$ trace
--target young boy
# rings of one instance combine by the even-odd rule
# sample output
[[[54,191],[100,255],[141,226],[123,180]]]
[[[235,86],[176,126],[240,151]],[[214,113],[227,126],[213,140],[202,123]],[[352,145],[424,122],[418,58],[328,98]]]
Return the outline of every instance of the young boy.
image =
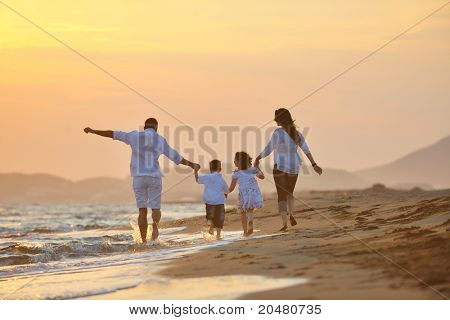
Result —
[[[204,184],[203,200],[206,207],[206,216],[207,222],[210,226],[209,233],[214,236],[214,228],[216,229],[217,235],[217,239],[220,239],[225,217],[225,207],[226,197],[229,192],[227,184],[221,174],[221,162],[218,160],[213,160],[209,163],[210,171],[212,173],[199,176],[198,173],[198,169],[194,171],[196,181],[200,184]]]

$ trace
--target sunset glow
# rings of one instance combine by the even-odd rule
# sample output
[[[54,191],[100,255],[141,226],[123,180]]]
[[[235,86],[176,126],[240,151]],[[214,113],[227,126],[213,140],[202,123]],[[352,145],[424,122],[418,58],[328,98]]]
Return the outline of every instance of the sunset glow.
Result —
[[[197,128],[205,124],[261,125],[272,119],[275,107],[291,105],[364,56],[438,7],[442,1],[355,1],[337,6],[331,2],[283,1],[275,7],[271,1],[201,1],[190,3],[183,1],[4,1],[16,10],[158,104],[184,122]],[[46,172],[74,179],[96,176],[127,176],[129,155],[121,145],[86,138],[81,129],[88,125],[106,129],[136,129],[149,116],[156,116],[162,124],[174,127],[178,122],[91,65],[0,3],[0,151],[0,172]],[[390,161],[410,151],[432,143],[448,134],[449,104],[450,8],[445,8],[292,111],[300,125],[312,128],[308,138],[316,156],[324,166],[354,170]],[[107,157],[115,161],[90,161]]]

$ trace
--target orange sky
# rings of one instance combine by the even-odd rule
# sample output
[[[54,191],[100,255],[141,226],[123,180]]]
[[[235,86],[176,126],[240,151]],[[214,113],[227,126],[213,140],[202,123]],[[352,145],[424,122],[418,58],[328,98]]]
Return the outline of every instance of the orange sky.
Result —
[[[308,1],[151,1],[6,1],[5,2],[162,106],[184,122],[198,128],[204,125],[260,125],[273,118],[273,109],[291,105],[357,60],[439,6],[444,1],[322,1],[315,3]],[[96,176],[125,177],[128,172],[129,150],[117,143],[84,135],[81,130],[86,124],[95,128],[132,130],[137,128],[147,116],[155,116],[172,130],[178,122],[148,103],[0,4],[0,172],[47,172],[75,179]],[[308,137],[310,146],[320,165],[351,170],[383,163],[449,135],[450,101],[450,5],[292,111],[299,125],[311,127]],[[226,151],[221,139],[219,156],[236,151],[236,144]]]

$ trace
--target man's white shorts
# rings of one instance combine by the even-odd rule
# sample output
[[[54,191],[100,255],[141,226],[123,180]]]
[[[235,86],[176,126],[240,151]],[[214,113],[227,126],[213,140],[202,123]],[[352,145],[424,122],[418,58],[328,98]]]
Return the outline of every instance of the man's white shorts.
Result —
[[[133,188],[135,195],[136,200],[136,204],[138,208],[145,208],[160,209],[161,205],[162,179],[161,177],[143,176],[134,176],[133,179]]]

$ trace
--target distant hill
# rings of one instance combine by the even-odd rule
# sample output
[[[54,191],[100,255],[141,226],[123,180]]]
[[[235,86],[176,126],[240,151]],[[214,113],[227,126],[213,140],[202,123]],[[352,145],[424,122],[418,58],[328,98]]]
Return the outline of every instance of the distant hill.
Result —
[[[7,174],[0,174],[0,203],[10,202],[17,203],[59,203],[64,202],[87,203],[131,203],[135,201],[131,187],[132,183],[131,178],[122,179],[99,177],[74,182],[63,178],[46,174],[30,174],[11,173]],[[370,184],[344,170],[324,169],[324,174],[320,177],[313,173],[312,168],[307,168],[299,178],[296,190],[313,190],[350,189],[366,188]],[[171,202],[192,202],[201,200],[203,187],[196,183],[192,173],[183,174],[172,172],[163,178],[163,200]],[[267,179],[260,181],[260,186],[263,193],[272,195],[276,192],[271,173],[267,173]],[[231,171],[229,168],[223,176],[228,182],[231,178]],[[238,192],[234,192],[230,199],[236,198]]]
[[[0,202],[40,203],[43,202],[79,202],[83,203],[100,202],[114,202],[121,203],[131,201],[130,184],[132,182],[127,179],[103,178],[95,178],[83,180],[75,182],[55,176],[46,174],[31,174],[9,173],[7,174],[0,174]]]
[[[398,185],[430,185],[436,188],[450,188],[450,135],[433,144],[411,153],[393,162],[388,164],[354,172],[358,176],[366,181],[383,183],[389,186]]]
[[[323,174],[319,176],[315,173],[311,167],[306,168],[308,169],[303,168],[302,173],[298,179],[296,190],[339,190],[360,189],[370,187],[371,183],[345,170],[337,169],[331,169],[323,168]]]
[[[320,177],[309,167],[304,167],[297,184],[296,191],[313,190],[335,190],[362,189],[370,186],[374,183],[383,183],[392,188],[409,189],[417,186],[425,189],[450,187],[450,135],[432,145],[409,154],[389,164],[352,173],[344,170],[324,168],[324,173]],[[0,202],[41,203],[67,202],[88,203],[134,203],[134,198],[131,186],[131,178],[122,179],[102,177],[73,181],[46,174],[32,174],[6,173],[0,175]],[[183,202],[200,201],[202,196],[202,187],[195,182],[192,171],[188,170],[178,173],[173,169],[163,180],[163,200],[170,202]],[[267,178],[259,182],[262,192],[267,195],[274,195],[276,191],[271,172],[266,172]],[[224,165],[224,176],[227,181],[231,180],[232,165]],[[229,199],[236,199],[236,191]]]

